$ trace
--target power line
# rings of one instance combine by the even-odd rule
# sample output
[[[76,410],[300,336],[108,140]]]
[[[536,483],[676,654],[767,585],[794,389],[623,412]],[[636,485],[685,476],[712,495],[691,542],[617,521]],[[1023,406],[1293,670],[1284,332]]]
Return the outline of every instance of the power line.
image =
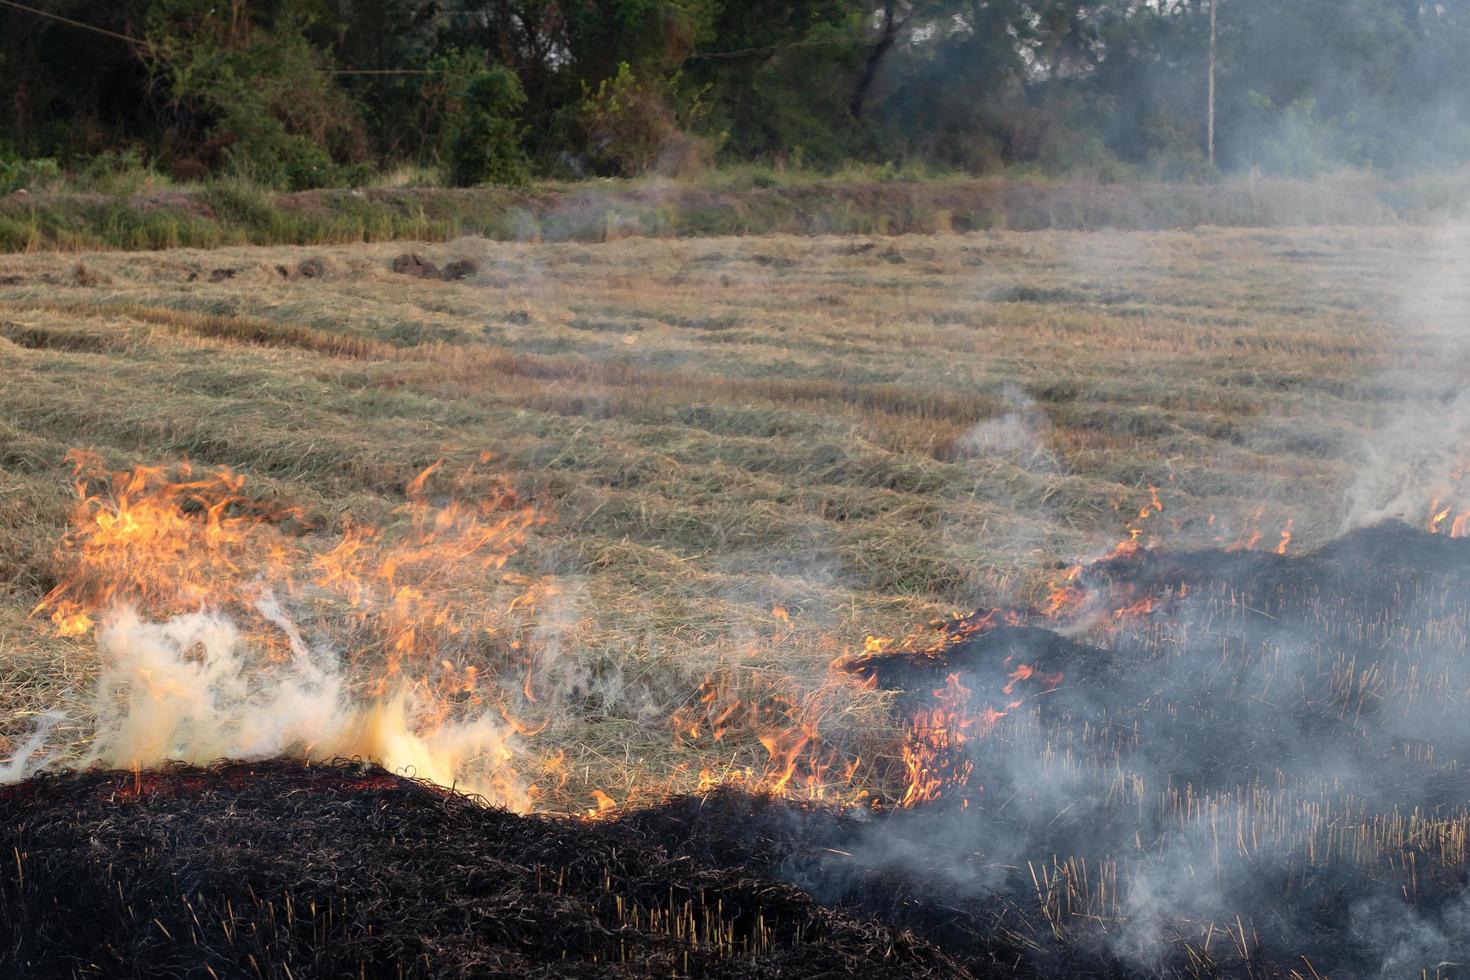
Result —
[[[148,46],[145,41],[90,24],[75,20],[50,12],[25,5],[14,0],[0,0],[0,5],[30,13],[77,28],[120,40],[139,48],[144,48]]]
[[[147,50],[150,46],[147,41],[33,7],[11,0],[0,0],[0,5],[32,14],[73,27],[122,41],[142,50]],[[427,75],[460,74],[451,69],[349,69],[319,69],[325,73],[337,75]]]
[[[120,40],[141,49],[150,47],[146,41],[20,3],[15,0],[0,0],[0,5],[26,12],[70,26]],[[757,54],[764,54],[792,48],[828,46],[833,42],[823,39],[805,39],[799,41],[727,51],[691,52],[687,60],[716,60],[745,57]],[[325,73],[335,75],[387,76],[400,75],[450,75],[463,73],[449,69],[365,69],[344,68],[340,69],[319,69]]]
[[[147,50],[152,46],[145,40],[70,18],[12,0],[0,0],[0,5],[124,42],[140,50]],[[829,46],[834,42],[827,39],[806,38],[792,42],[725,51],[692,51],[685,60],[689,61],[733,59],[797,48]],[[393,76],[453,75],[461,73],[446,69],[348,69],[319,69],[325,73],[336,75]],[[1425,25],[1436,30],[1448,30],[1470,37],[1470,29],[1454,23],[1439,22]],[[1298,0],[1298,2],[1332,10],[1341,14],[1344,9],[1336,0]]]
[[[448,69],[321,69],[326,73],[336,75],[367,75],[371,76],[388,75],[453,75],[466,74],[465,72]]]
[[[837,42],[827,39],[815,39],[809,38],[791,42],[724,51],[693,51],[686,57],[687,61],[704,60],[714,60],[747,57],[752,55],[774,53],[778,51],[796,48],[831,46]]]

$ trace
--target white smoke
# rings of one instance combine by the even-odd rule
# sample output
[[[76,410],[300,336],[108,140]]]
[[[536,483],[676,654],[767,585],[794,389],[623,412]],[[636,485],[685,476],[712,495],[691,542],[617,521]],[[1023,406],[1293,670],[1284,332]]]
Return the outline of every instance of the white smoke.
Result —
[[[128,609],[115,610],[97,634],[102,665],[92,697],[96,731],[81,761],[86,766],[135,769],[155,767],[170,760],[201,765],[224,759],[252,761],[285,755],[316,761],[355,757],[376,761],[392,771],[481,795],[496,804],[523,810],[530,802],[510,765],[514,736],[510,724],[489,711],[467,720],[446,722],[436,718],[408,686],[368,702],[351,697],[338,661],[325,652],[311,650],[274,600],[267,596],[256,608],[286,636],[291,655],[278,664],[252,646],[228,616],[199,611],[152,623]],[[46,763],[33,761],[55,720],[48,718],[21,750],[0,769],[0,783],[26,778]]]
[[[1440,226],[1429,233],[1423,250],[1413,250],[1405,263],[1400,314],[1393,339],[1394,359],[1384,376],[1385,388],[1400,392],[1381,423],[1364,438],[1353,465],[1354,480],[1347,492],[1345,529],[1365,526],[1389,517],[1421,524],[1436,497],[1445,505],[1470,510],[1470,482],[1463,479],[1470,439],[1470,394],[1462,390],[1470,365],[1470,225],[1457,223]]]
[[[1033,399],[1017,385],[1009,384],[1000,393],[1006,409],[1002,414],[976,422],[955,444],[954,453],[961,458],[999,458],[1030,472],[1051,474],[1060,473],[1063,468],[1048,446],[1048,439],[1051,427],[1049,419]]]
[[[0,765],[0,786],[21,781],[43,768],[50,760],[51,756],[37,757],[52,729],[65,718],[64,712],[50,711],[40,715],[34,732],[9,761]]]
[[[98,641],[104,664],[95,688],[96,735],[84,761],[114,767],[131,767],[169,759],[202,764],[222,758],[260,759],[321,741],[322,734],[340,728],[345,703],[340,676],[316,664],[294,636],[289,663],[253,671],[248,649],[235,625],[223,615],[203,612],[182,615],[161,623],[146,622],[130,610],[121,610],[99,632]]]

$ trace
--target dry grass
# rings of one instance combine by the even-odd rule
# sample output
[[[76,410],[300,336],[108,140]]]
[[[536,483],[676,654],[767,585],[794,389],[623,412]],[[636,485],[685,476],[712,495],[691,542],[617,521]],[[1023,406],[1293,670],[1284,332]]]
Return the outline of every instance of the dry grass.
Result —
[[[569,745],[570,797],[598,785],[620,799],[639,781],[684,777],[760,746],[672,746],[666,721],[713,666],[745,664],[810,687],[841,648],[956,608],[1033,598],[1053,564],[1114,543],[1155,484],[1166,502],[1165,534],[1202,545],[1267,504],[1262,530],[1271,541],[1290,515],[1301,547],[1333,536],[1358,434],[1399,394],[1379,376],[1391,353],[1431,377],[1464,370],[1398,340],[1404,277],[1429,234],[1414,228],[1145,233],[994,233],[886,238],[764,238],[523,245],[467,240],[416,249],[439,264],[469,258],[478,270],[465,281],[416,280],[390,270],[398,245],[0,257],[0,706],[0,733],[23,734],[31,712],[59,703],[76,708],[95,660],[86,642],[53,637],[26,614],[52,582],[69,503],[68,448],[93,447],[114,467],[189,459],[246,473],[252,491],[303,506],[323,529],[387,517],[413,475],[439,458],[466,463],[482,452],[550,517],[515,561],[521,571],[555,577],[560,591],[537,641],[558,648],[547,670],[563,671],[580,707],[545,735]],[[881,726],[876,696],[842,708],[843,727]]]

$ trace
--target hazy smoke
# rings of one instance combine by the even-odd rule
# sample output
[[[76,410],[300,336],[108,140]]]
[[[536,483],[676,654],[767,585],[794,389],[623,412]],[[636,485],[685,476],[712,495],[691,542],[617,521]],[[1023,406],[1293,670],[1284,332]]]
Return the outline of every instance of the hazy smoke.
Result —
[[[370,702],[351,699],[337,660],[323,651],[311,651],[273,599],[260,601],[258,610],[281,629],[291,652],[286,662],[272,663],[250,645],[229,617],[202,611],[152,623],[125,609],[115,611],[97,634],[103,665],[94,691],[95,735],[81,762],[116,768],[150,768],[171,760],[203,765],[221,759],[253,760],[290,755],[315,760],[358,757],[376,760],[391,770],[482,795],[496,804],[525,810],[530,802],[510,768],[513,734],[503,720],[489,712],[464,721],[445,722],[425,717],[413,689],[406,686]],[[34,757],[56,719],[52,718],[0,771],[0,782],[22,779],[46,763]]]
[[[1393,360],[1384,378],[1386,389],[1403,393],[1387,406],[1383,422],[1365,437],[1353,465],[1354,481],[1347,491],[1346,528],[1365,526],[1386,518],[1399,518],[1420,525],[1431,516],[1427,511],[1437,499],[1442,506],[1470,510],[1465,470],[1470,458],[1470,393],[1463,389],[1470,363],[1470,225],[1456,223],[1430,231],[1425,251],[1415,251],[1412,261],[1406,262],[1399,320],[1392,325]]]
[[[956,442],[954,449],[956,455],[961,458],[980,457],[999,458],[1032,472],[1058,473],[1063,469],[1047,444],[1050,423],[1045,414],[1031,397],[1017,385],[1009,384],[1001,392],[1005,410],[1001,415],[981,420]]]
[[[1113,623],[1111,617],[1062,645],[1045,629],[980,642],[990,645],[945,656],[932,676],[953,672],[980,697],[969,713],[1000,702],[998,688],[1012,662],[1065,674],[1056,689],[1017,688],[1015,708],[967,748],[974,772],[964,802],[876,822],[841,847],[849,856],[822,868],[832,879],[799,877],[800,883],[830,896],[863,873],[926,883],[940,908],[979,909],[979,921],[1015,908],[1037,943],[1048,946],[1054,921],[1067,952],[1104,975],[1185,975],[1183,952],[1217,943],[1211,975],[1232,975],[1258,952],[1281,964],[1305,954],[1322,975],[1400,977],[1466,958],[1467,899],[1453,859],[1442,865],[1433,845],[1418,837],[1401,847],[1419,854],[1419,893],[1400,883],[1394,869],[1411,860],[1393,842],[1323,856],[1323,840],[1413,812],[1426,822],[1459,820],[1465,797],[1457,763],[1470,749],[1470,728],[1459,705],[1470,678],[1464,654],[1463,546],[1441,539],[1372,530],[1337,542],[1319,556],[1286,565],[1268,553],[1172,555],[1205,578],[1149,616]],[[1338,688],[1346,663],[1376,679],[1372,697]],[[1110,866],[1117,869],[1104,897],[1095,890]],[[1071,918],[1070,908],[1095,909],[1101,919]],[[1432,747],[1408,761],[1404,746]],[[1144,555],[1128,575],[1149,567]]]
[[[0,785],[17,782],[27,777],[45,766],[50,760],[49,756],[37,758],[37,754],[41,749],[52,729],[66,717],[60,711],[50,711],[41,715],[33,733],[9,761],[0,765]]]

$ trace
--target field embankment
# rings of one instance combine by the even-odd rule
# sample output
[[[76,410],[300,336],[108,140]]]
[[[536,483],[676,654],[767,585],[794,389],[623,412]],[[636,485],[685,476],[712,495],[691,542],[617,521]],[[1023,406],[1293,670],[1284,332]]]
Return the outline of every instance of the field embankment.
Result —
[[[570,185],[537,190],[409,188],[344,189],[274,194],[236,185],[119,195],[54,192],[20,193],[0,198],[0,251],[201,248],[235,245],[315,245],[396,240],[443,241],[470,234],[505,241],[601,241],[634,236],[677,238],[734,235],[896,234],[986,230],[1168,230],[1203,226],[1266,227],[1416,223],[1456,213],[1468,194],[1464,177],[1426,177],[1395,181],[1360,174],[1313,181],[1247,177],[1212,184],[1124,183],[1008,178],[963,178],[921,181],[803,181],[774,186],[727,187],[651,182]]]

